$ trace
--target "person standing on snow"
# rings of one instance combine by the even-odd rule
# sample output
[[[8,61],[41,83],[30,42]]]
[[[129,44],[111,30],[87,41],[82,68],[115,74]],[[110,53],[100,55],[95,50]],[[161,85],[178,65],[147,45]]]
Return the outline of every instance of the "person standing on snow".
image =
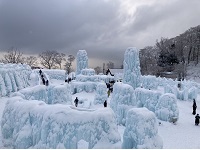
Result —
[[[195,99],[193,99],[193,113],[191,114],[195,115],[196,113],[196,109],[197,107]]]
[[[107,100],[105,100],[104,103],[104,107],[107,107]]]
[[[77,97],[76,98],[74,101],[76,108],[78,105],[78,101],[79,101]]]
[[[195,125],[198,125],[199,123],[199,121],[200,117],[198,113],[195,117]]]
[[[40,75],[42,74],[41,68],[39,71]]]
[[[47,79],[46,81],[46,86],[50,85],[49,84],[49,81]]]
[[[45,85],[45,80],[46,79],[42,78],[43,85]]]

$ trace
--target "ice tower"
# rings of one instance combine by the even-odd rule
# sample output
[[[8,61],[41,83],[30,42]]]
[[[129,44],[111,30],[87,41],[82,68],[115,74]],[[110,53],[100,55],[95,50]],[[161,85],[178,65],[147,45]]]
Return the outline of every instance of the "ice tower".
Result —
[[[84,50],[79,50],[77,53],[77,62],[76,66],[77,64],[76,75],[77,75],[81,74],[81,70],[84,69],[88,68],[88,59],[87,52]]]
[[[124,61],[123,66],[124,64],[124,70],[123,83],[131,85],[134,89],[140,86],[140,80],[141,74],[140,69],[139,52],[135,47],[129,47],[125,52],[124,57]]]

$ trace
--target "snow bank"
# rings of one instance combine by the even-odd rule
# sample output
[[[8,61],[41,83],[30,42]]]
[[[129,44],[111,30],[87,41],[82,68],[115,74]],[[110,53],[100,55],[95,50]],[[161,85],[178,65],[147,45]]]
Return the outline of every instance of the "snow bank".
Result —
[[[139,51],[134,47],[129,47],[131,48],[127,48],[126,52],[125,50],[124,58],[123,67],[124,65],[123,83],[131,85],[134,89],[140,86],[141,82],[140,78],[141,78],[140,66],[139,55]]]
[[[48,104],[53,104],[60,103],[71,104],[72,100],[71,92],[69,84],[65,84],[63,85],[49,85],[48,87],[44,85],[38,85],[33,87],[29,87],[25,89],[24,89],[12,94],[12,96],[20,96],[25,99],[30,100],[36,100],[43,101]]]
[[[133,108],[128,111],[127,119],[126,122],[126,126],[123,137],[123,141],[122,148],[125,149],[153,149],[157,148],[159,149],[163,148],[163,143],[161,138],[158,134],[158,129],[157,124],[156,117],[154,113],[150,111],[145,108]]]
[[[155,108],[155,113],[158,119],[165,121],[173,122],[172,121],[173,118],[177,118],[178,120],[179,116],[179,112],[177,104],[177,99],[174,94],[169,93],[165,93],[167,94],[162,95],[159,100]]]
[[[98,83],[96,89],[95,97],[94,100],[94,104],[103,104],[106,99],[107,101],[108,96],[107,91],[107,87],[105,83],[103,81],[102,83]]]
[[[77,67],[76,70],[76,75],[81,74],[81,70],[83,69],[87,69],[88,67],[88,58],[86,50],[79,50],[77,53],[77,58],[76,56],[77,61],[76,66]]]
[[[3,114],[1,125],[2,131],[2,135],[4,146],[11,146],[12,148],[23,149],[27,148],[36,149],[45,149],[50,148],[55,149],[60,148],[64,149],[65,148],[69,149],[70,148],[76,149],[78,142],[83,140],[88,142],[88,148],[100,148],[106,145],[106,148],[121,148],[115,146],[120,144],[120,135],[118,131],[113,111],[108,108],[104,108],[96,110],[92,110],[77,108],[70,106],[58,104],[52,105],[48,105],[43,102],[35,101],[30,101],[24,100],[20,97],[14,97],[8,101]]]
[[[113,110],[117,116],[117,120],[118,124],[120,124],[125,125],[126,115],[128,110],[134,106],[136,106],[136,102],[135,93],[133,87],[127,84],[125,84],[121,82],[116,82],[113,87],[113,93],[110,101],[110,105]]]

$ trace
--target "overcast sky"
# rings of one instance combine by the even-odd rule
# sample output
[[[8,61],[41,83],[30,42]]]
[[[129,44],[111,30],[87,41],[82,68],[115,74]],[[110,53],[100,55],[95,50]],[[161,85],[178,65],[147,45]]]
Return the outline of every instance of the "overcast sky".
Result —
[[[98,65],[102,68],[102,63],[110,61],[114,62],[116,67],[119,67],[122,63],[126,48],[131,47],[136,47],[139,49],[149,45],[154,45],[156,40],[162,37],[166,37],[170,38],[180,34],[191,27],[200,25],[200,0],[0,0],[0,51],[4,52],[11,47],[15,47],[25,54],[32,55],[37,55],[42,52],[48,50],[56,50],[68,55],[71,54],[76,56],[78,50],[82,49],[86,49],[89,59],[89,67],[95,67]]]

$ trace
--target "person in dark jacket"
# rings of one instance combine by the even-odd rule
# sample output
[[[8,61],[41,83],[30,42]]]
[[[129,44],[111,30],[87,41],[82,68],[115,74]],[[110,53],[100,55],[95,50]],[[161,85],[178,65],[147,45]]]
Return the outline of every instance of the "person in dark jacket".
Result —
[[[43,85],[45,85],[45,80],[46,79],[42,78]]]
[[[78,105],[78,101],[79,101],[77,97],[76,98],[74,101],[76,108]]]
[[[40,75],[42,74],[41,68],[39,71]]]
[[[107,107],[107,100],[105,100],[104,103],[104,107]]]
[[[193,99],[193,110],[192,114],[195,115],[196,113],[196,109],[197,107],[195,99]]]
[[[72,79],[70,78],[68,78],[68,83],[71,82]]]
[[[199,123],[199,121],[200,117],[198,113],[195,117],[195,125],[198,125]]]
[[[50,85],[49,84],[49,81],[47,79],[46,81],[46,86]]]

